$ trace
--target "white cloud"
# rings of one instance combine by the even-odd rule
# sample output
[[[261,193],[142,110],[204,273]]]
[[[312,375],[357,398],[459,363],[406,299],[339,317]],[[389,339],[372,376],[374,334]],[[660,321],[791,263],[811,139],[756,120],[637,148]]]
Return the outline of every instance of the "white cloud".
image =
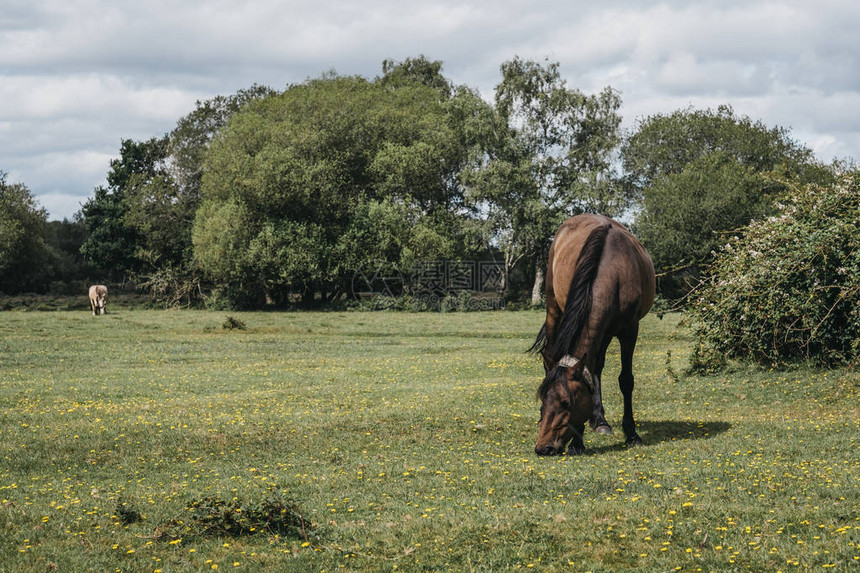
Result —
[[[27,185],[55,217],[69,216],[106,176],[109,158],[117,153],[122,138],[143,139],[164,134],[201,99],[233,93],[256,82],[280,89],[333,68],[343,74],[379,75],[383,58],[399,60],[421,54],[444,61],[444,72],[456,82],[476,87],[489,99],[499,78],[499,65],[513,57],[557,60],[570,85],[591,93],[609,85],[622,91],[625,125],[632,126],[636,118],[683,108],[731,104],[736,111],[769,124],[792,128],[794,136],[828,160],[833,156],[860,157],[860,36],[860,6],[846,0],[730,0],[715,2],[606,0],[601,2],[547,0],[525,3],[514,0],[390,0],[250,1],[146,0],[119,3],[106,0],[6,0],[0,15],[0,167]]]
[[[41,194],[37,198],[38,204],[48,212],[49,216],[49,220],[61,220],[66,219],[71,220],[74,218],[74,214],[80,211],[85,202],[85,198],[77,194],[68,194],[49,191]]]
[[[89,73],[84,75],[63,75],[5,76],[0,84],[0,101],[4,102],[0,115],[3,119],[30,120],[44,120],[73,117],[84,117],[97,120],[107,114],[146,119],[147,122],[179,119],[177,115],[185,112],[199,94],[166,86],[145,86],[137,85],[128,79],[106,74]]]

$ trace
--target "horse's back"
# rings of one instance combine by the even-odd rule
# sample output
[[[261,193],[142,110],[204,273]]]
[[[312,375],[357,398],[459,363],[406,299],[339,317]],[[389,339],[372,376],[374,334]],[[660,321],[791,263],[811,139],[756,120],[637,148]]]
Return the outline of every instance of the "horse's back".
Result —
[[[100,295],[103,296],[107,294],[107,287],[104,285],[92,285],[89,289],[89,294],[90,298],[95,298]]]
[[[551,248],[547,273],[547,294],[552,293],[560,308],[564,309],[568,295],[567,291],[576,268],[582,248],[593,231],[609,225],[601,261],[595,281],[595,293],[617,293],[619,307],[635,308],[637,320],[649,312],[654,299],[655,287],[655,276],[653,264],[646,250],[625,226],[605,216],[590,214],[583,214],[571,218],[563,223],[556,234]]]

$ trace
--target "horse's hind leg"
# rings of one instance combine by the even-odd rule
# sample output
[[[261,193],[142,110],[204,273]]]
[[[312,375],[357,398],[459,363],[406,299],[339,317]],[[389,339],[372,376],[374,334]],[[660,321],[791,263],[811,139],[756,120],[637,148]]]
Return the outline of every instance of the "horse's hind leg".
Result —
[[[622,424],[628,446],[643,443],[636,431],[636,425],[633,414],[632,397],[634,386],[634,379],[632,367],[634,350],[638,336],[638,322],[619,338],[621,349],[621,372],[619,376],[619,386],[623,397],[624,409]]]

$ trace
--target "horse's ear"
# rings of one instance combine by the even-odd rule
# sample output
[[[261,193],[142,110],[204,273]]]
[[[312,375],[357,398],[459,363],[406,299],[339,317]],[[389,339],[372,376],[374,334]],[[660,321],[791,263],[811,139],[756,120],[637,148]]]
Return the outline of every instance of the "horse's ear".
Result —
[[[587,357],[587,353],[585,354],[580,362],[581,366],[581,370],[577,371],[579,378],[585,382],[591,392],[594,393],[595,389],[595,382],[593,374],[589,370],[585,365]]]
[[[592,393],[595,391],[595,383],[594,378],[591,372],[586,368],[584,368],[582,375],[583,380],[585,381],[589,388]]]

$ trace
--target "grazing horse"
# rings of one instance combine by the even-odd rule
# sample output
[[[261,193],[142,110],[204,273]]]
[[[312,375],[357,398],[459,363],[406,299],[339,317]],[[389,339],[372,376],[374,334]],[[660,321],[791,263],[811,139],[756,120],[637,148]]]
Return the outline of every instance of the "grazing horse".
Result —
[[[105,298],[107,294],[107,287],[103,285],[92,285],[89,289],[89,298],[93,315],[106,314],[106,303]]]
[[[599,433],[611,433],[602,404],[601,385],[607,347],[613,337],[618,337],[621,348],[621,371],[618,381],[625,402],[622,424],[628,446],[641,443],[633,416],[632,395],[634,384],[632,362],[640,320],[650,309],[655,295],[655,272],[650,256],[624,226],[607,217],[587,214],[571,218],[561,225],[550,248],[546,279],[546,320],[531,350],[542,354],[546,376],[537,393],[542,403],[538,438],[535,449],[537,455],[553,455],[563,453],[566,443],[571,442],[568,453],[579,454],[584,453],[583,434],[586,420]]]

